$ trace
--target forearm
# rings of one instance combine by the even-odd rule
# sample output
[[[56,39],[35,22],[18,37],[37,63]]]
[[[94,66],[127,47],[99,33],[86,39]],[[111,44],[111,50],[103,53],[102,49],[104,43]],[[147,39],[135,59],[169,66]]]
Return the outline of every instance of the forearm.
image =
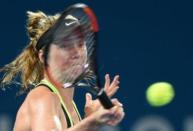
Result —
[[[100,129],[101,124],[97,123],[95,120],[95,116],[93,115],[91,115],[87,117],[73,127],[68,129],[69,130],[64,130],[67,131],[81,131],[79,130],[84,131],[92,131],[90,130],[94,131],[98,131],[99,127]]]

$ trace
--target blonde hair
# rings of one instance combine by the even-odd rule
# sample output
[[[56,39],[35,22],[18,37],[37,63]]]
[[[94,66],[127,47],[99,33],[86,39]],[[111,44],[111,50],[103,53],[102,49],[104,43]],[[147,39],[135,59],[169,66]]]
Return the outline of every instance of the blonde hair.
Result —
[[[17,57],[11,62],[0,69],[0,72],[3,72],[4,74],[3,78],[2,78],[0,83],[2,87],[14,83],[14,77],[15,79],[18,74],[20,76],[21,80],[20,84],[21,84],[22,89],[28,89],[28,86],[31,85],[37,84],[43,77],[43,66],[44,66],[40,61],[38,55],[38,50],[36,49],[36,45],[38,40],[44,32],[48,30],[55,22],[58,18],[59,18],[60,14],[52,15],[54,16],[48,15],[40,11],[34,12],[28,11],[27,14],[28,18],[27,23],[27,28],[28,34],[30,41],[29,43]]]

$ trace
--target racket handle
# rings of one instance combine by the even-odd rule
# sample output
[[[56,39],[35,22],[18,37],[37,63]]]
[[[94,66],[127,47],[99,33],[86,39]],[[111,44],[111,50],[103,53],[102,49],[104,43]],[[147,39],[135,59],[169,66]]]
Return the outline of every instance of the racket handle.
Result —
[[[107,95],[103,88],[99,91],[99,92],[97,96],[97,97],[105,109],[109,109],[113,107],[114,106],[110,99]]]

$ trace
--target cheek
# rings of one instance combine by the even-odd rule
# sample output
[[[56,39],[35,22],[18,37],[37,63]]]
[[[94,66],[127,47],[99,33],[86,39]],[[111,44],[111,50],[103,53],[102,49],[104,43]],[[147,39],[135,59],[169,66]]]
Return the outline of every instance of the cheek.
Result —
[[[68,59],[69,55],[63,51],[58,50],[54,50],[50,52],[49,59],[49,63],[48,63],[50,67],[50,68],[57,69],[65,69],[65,65],[66,66],[70,63],[68,62],[69,58]]]
[[[59,68],[63,70],[66,69],[69,64],[70,64],[69,59],[69,55],[65,53],[60,53],[62,54],[57,55],[55,59],[56,63],[55,63],[58,67]]]
[[[83,47],[81,51],[82,55],[83,58],[86,59],[87,59],[87,52],[88,54],[87,49],[86,47]]]

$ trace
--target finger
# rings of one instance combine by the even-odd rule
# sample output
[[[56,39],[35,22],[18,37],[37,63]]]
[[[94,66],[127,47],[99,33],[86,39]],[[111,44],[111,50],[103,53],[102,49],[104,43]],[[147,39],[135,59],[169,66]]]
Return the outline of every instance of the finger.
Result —
[[[116,75],[114,78],[114,79],[109,88],[108,93],[110,97],[116,93],[119,88],[119,86],[118,86],[120,82],[119,81],[119,75]]]
[[[114,126],[115,126],[119,124],[122,120],[123,119],[112,119],[106,123],[109,125]]]
[[[122,107],[124,105],[122,103],[117,100],[119,99],[114,98],[111,100],[114,105],[117,106]]]
[[[108,90],[110,86],[110,78],[109,74],[106,74],[105,77],[105,88],[104,86],[105,91],[109,91]]]
[[[116,93],[119,88],[119,86],[115,86],[114,88],[109,89],[108,94],[109,97],[111,97]]]
[[[92,95],[90,93],[86,93],[86,102],[85,106],[87,106],[91,104],[92,104]]]
[[[108,125],[112,126],[116,126],[117,124],[118,123],[114,120],[110,120],[112,121],[108,121],[107,124]]]
[[[115,115],[114,119],[118,120],[116,121],[121,121],[123,118],[125,114],[123,108],[122,107],[118,107],[117,111],[116,109],[114,116]]]
[[[116,75],[113,80],[110,86],[113,87],[117,86],[120,82],[119,81],[120,76],[118,75]]]
[[[117,112],[118,108],[117,106],[113,106],[115,107],[111,108],[108,114],[108,119],[107,124],[110,125],[114,125],[115,122],[116,124],[117,119],[116,121],[116,117],[115,113]]]
[[[114,112],[114,114],[110,121],[109,122],[110,125],[116,125],[121,122],[125,115],[124,110],[123,112],[123,108],[119,107],[117,107],[117,108]]]
[[[122,107],[117,106],[113,106],[115,107],[111,108],[108,114],[107,124],[110,125],[114,126],[115,125],[116,125],[121,122],[124,117],[125,114]]]
[[[115,106],[109,110],[103,110],[104,115],[103,119],[106,124],[111,125],[117,125],[122,119],[123,118],[119,116],[123,115],[120,113],[124,110],[120,108],[121,107]]]
[[[111,108],[109,114],[110,112],[110,116],[111,114],[113,118],[116,111],[117,113],[118,107],[119,106],[115,106]]]

